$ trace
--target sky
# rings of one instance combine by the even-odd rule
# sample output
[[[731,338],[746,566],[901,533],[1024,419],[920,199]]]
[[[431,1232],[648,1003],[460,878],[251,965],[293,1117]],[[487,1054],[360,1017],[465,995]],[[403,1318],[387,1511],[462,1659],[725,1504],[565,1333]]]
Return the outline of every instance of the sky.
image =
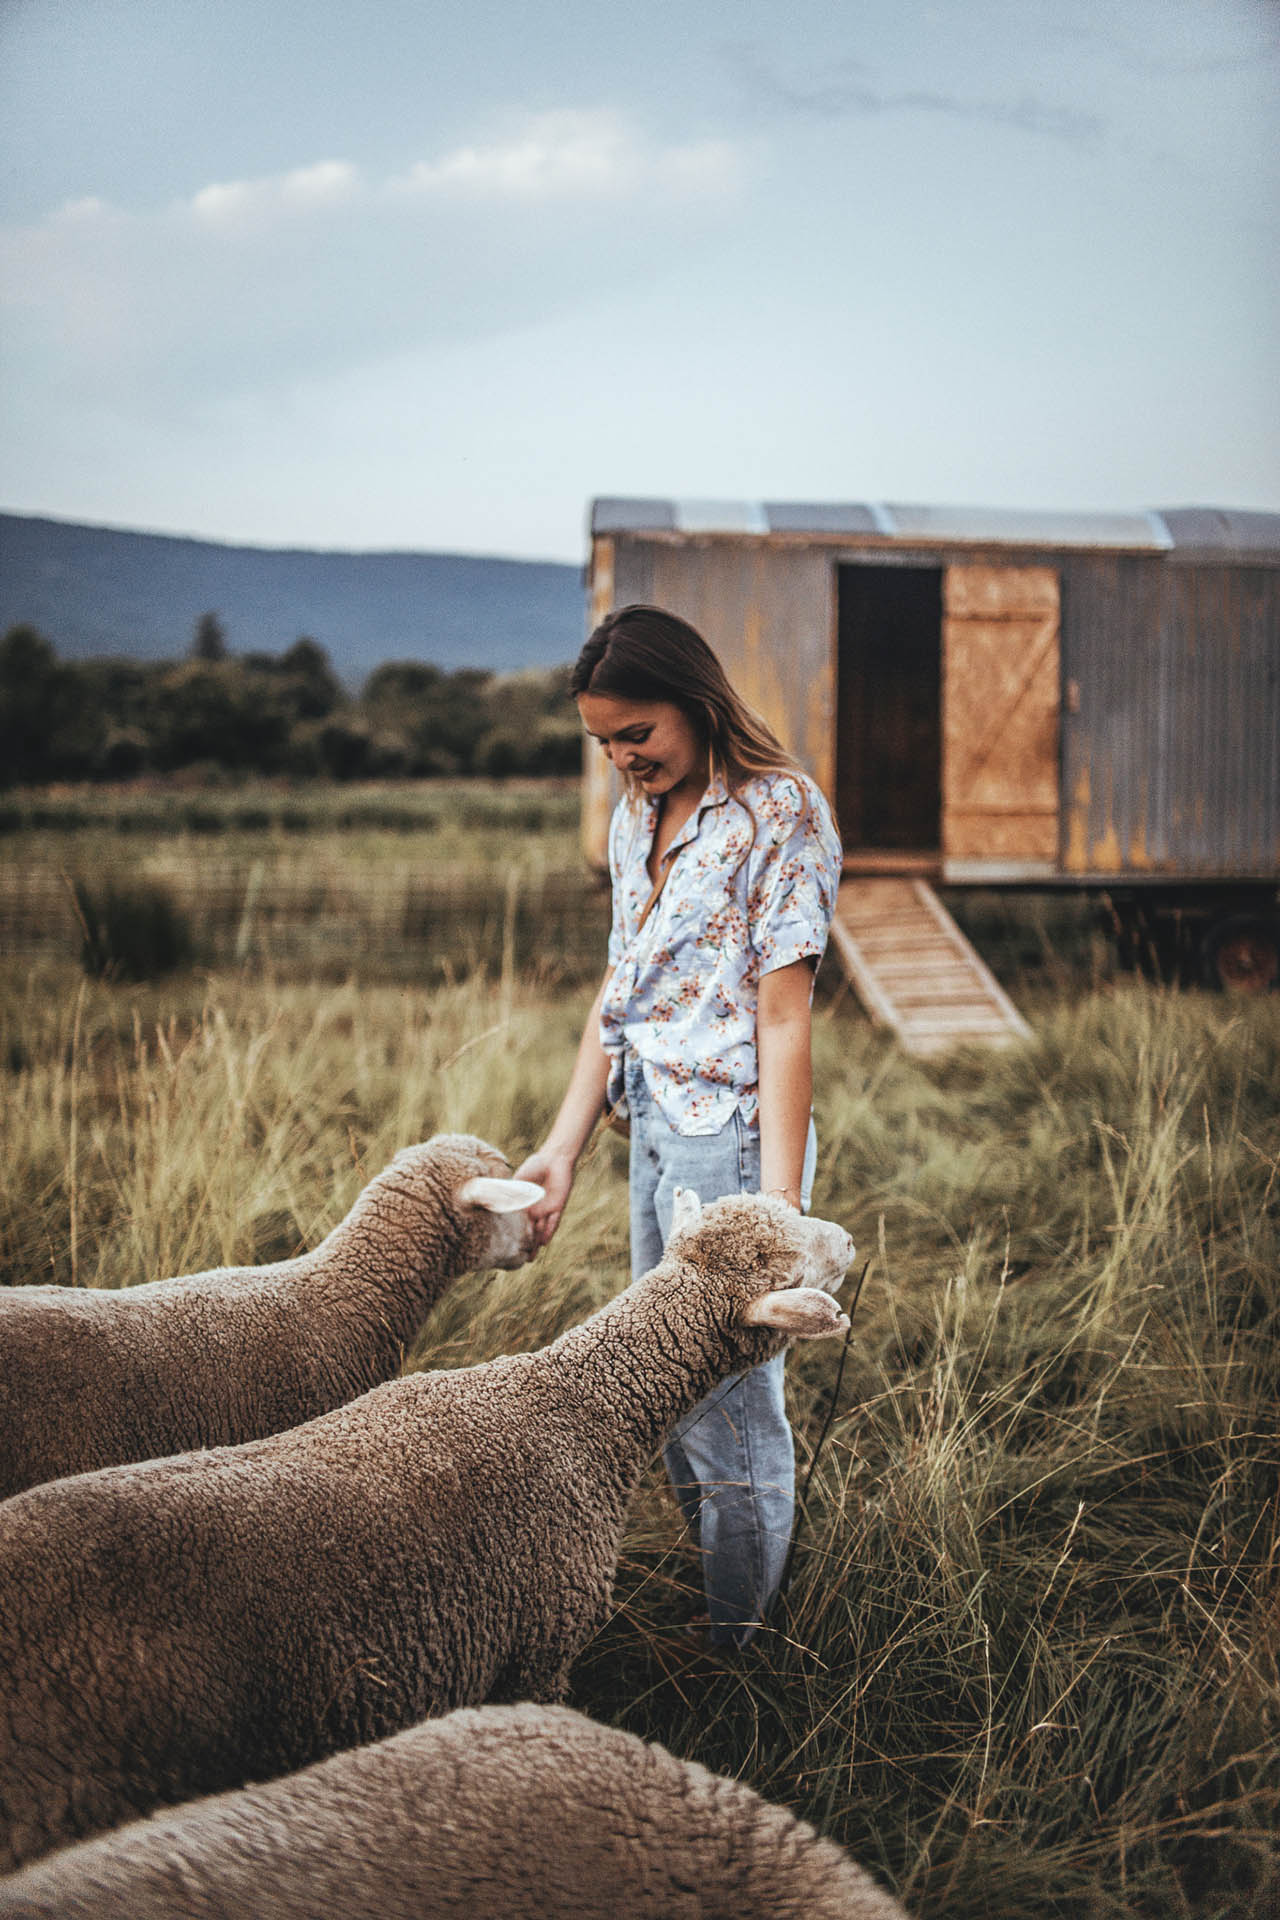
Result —
[[[427,549],[581,561],[592,496],[915,502],[1055,509],[1209,505],[1280,510],[1280,14],[1277,0],[702,0],[592,1],[436,0],[0,0],[0,508],[269,546]]]

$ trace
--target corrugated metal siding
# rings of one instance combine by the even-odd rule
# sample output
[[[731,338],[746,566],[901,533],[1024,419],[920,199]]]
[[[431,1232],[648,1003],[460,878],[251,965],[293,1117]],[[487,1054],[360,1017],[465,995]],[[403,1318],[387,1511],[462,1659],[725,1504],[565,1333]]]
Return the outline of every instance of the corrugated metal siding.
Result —
[[[597,566],[588,624],[592,628],[607,612],[631,604],[654,604],[652,547],[642,541],[620,537],[613,539],[596,538],[595,555],[607,550],[609,563],[608,572]],[[608,823],[622,789],[619,776],[595,742],[584,736],[584,797],[582,831],[583,850],[588,863],[602,870],[607,865]]]
[[[614,586],[611,610],[634,604],[656,605],[653,582],[653,546],[641,542],[619,538],[615,544]]]
[[[593,620],[612,608],[638,603],[659,605],[690,621],[716,651],[736,689],[756,708],[831,797],[834,779],[834,575],[831,554],[819,549],[774,550],[758,545],[694,542],[670,544],[620,536],[596,539],[597,573]],[[585,763],[583,843],[589,861],[604,865],[608,818],[619,791],[618,779],[596,748],[588,744]],[[607,551],[608,570],[598,563]]]
[[[581,840],[584,856],[590,865],[600,868],[607,866],[608,823],[616,796],[617,778],[610,764],[595,742],[583,733],[583,755]],[[618,561],[618,543],[606,535],[598,535],[593,542],[590,570],[588,627],[591,631],[616,603],[616,569]]]
[[[1275,873],[1280,857],[1280,578],[1272,569],[1176,566],[1155,559],[1099,556],[1063,565],[1063,675],[1068,694],[1063,720],[1063,865],[1072,873],[1226,877]]]
[[[1274,876],[1280,869],[1280,571],[1267,565],[1192,564],[1160,554],[1007,550],[1010,565],[1034,558],[1058,569],[1062,598],[1062,871],[1082,877],[1219,878]],[[731,679],[835,799],[835,567],[862,557],[855,545],[673,536],[657,529],[596,542],[609,550],[611,606],[642,602],[666,606],[693,622],[719,654]],[[593,766],[587,837],[592,858],[601,859],[610,792]],[[936,564],[965,557],[941,545],[913,556]],[[881,549],[876,564],[910,560],[911,551]]]
[[[694,542],[652,546],[652,600],[690,621],[715,650],[735,687],[764,717],[830,797],[834,779],[834,579],[831,555],[821,550]]]

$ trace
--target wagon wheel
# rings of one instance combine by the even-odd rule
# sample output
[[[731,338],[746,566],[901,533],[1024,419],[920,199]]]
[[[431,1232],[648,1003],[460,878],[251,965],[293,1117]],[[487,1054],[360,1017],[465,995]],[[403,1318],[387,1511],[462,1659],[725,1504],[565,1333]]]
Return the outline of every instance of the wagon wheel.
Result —
[[[1280,920],[1265,914],[1246,913],[1230,916],[1213,924],[1204,937],[1201,948],[1205,978],[1208,984],[1237,992],[1259,994],[1275,988],[1280,977]]]

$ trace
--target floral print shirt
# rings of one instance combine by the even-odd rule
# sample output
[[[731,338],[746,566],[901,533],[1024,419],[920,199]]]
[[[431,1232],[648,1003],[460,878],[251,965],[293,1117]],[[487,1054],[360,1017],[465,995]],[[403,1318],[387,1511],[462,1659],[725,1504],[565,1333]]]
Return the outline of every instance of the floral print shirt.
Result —
[[[614,970],[603,999],[599,1038],[612,1061],[607,1096],[612,1105],[622,1096],[624,1052],[639,1056],[650,1093],[674,1132],[688,1136],[718,1133],[738,1108],[748,1126],[758,1117],[757,1013],[759,977],[824,950],[841,874],[842,850],[827,802],[814,782],[804,774],[780,771],[752,777],[731,797],[717,775],[665,855],[670,875],[643,929],[638,923],[652,889],[646,866],[658,817],[657,799],[622,800],[614,811],[608,835],[613,917],[608,954]]]

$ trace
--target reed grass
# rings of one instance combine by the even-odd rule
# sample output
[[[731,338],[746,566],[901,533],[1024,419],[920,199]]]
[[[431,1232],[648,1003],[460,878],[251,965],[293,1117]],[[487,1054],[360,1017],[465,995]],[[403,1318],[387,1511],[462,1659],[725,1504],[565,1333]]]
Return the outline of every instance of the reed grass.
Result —
[[[656,1471],[641,1490],[625,1545],[613,1618],[577,1663],[573,1703],[760,1788],[849,1845],[924,1920],[1083,1915],[1109,1920],[1256,1920],[1275,1911],[1280,1780],[1280,1100],[1280,1000],[1236,1002],[1124,984],[1039,1006],[1033,1040],[1012,1050],[913,1063],[838,996],[821,1003],[815,1045],[821,1156],[815,1208],[847,1223],[869,1265],[833,1408],[840,1343],[798,1350],[788,1365],[801,1476],[812,1475],[788,1592],[769,1628],[743,1657],[711,1658],[680,1629],[697,1598],[697,1565]],[[7,1079],[0,1175],[0,1261],[5,1279],[117,1286],[220,1262],[275,1258],[316,1241],[399,1146],[443,1127],[477,1130],[519,1159],[542,1135],[566,1077],[590,989],[549,991],[522,973],[508,962],[432,989],[218,974],[131,986],[84,979],[69,961],[0,966],[0,1057]],[[451,1367],[544,1342],[621,1286],[627,1269],[624,1150],[608,1136],[587,1157],[561,1234],[531,1269],[462,1280],[433,1316],[406,1364]]]

